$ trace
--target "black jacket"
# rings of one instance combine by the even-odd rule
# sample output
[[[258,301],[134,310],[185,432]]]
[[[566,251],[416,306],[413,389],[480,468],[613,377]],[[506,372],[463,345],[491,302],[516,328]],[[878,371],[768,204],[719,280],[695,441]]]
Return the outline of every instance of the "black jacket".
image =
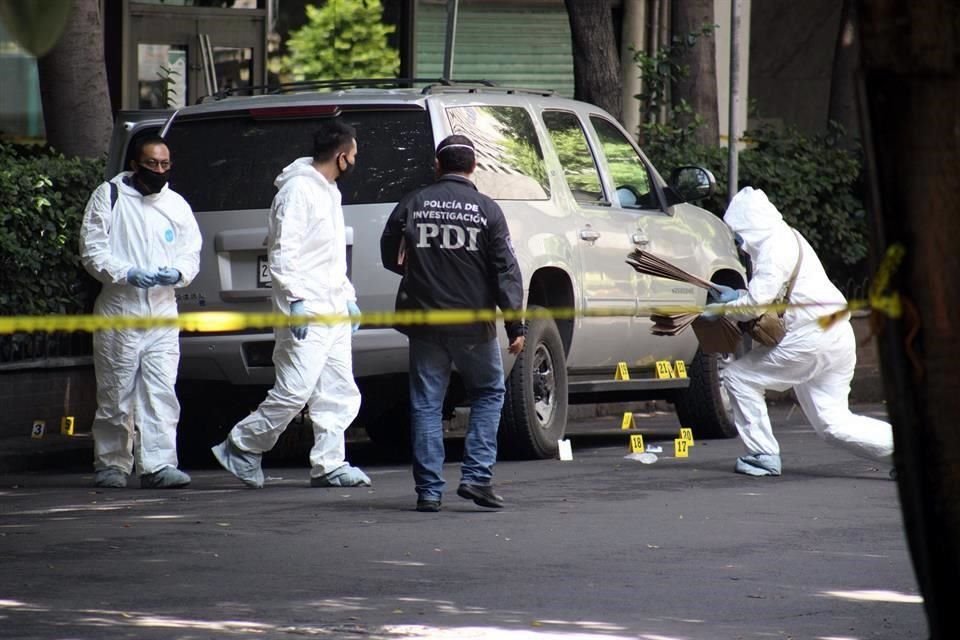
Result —
[[[384,267],[403,276],[396,300],[397,311],[451,309],[521,311],[523,303],[523,282],[502,210],[492,199],[478,192],[472,182],[462,176],[447,174],[433,184],[405,196],[391,213],[381,237],[381,256]],[[442,334],[479,342],[495,337],[494,322],[479,322],[470,324],[433,326],[397,326],[398,330],[410,336],[418,336]],[[511,341],[525,332],[521,321],[507,321],[504,326]]]

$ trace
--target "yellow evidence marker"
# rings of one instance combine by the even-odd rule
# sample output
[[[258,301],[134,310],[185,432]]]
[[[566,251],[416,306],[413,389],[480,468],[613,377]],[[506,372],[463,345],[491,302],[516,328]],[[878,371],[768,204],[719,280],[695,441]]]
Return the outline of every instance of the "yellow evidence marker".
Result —
[[[630,436],[630,453],[642,453],[645,451],[643,439],[643,436],[639,434],[635,434]]]
[[[676,373],[676,377],[684,379],[688,377],[685,366],[685,363],[681,360],[677,360],[674,364],[674,368]]]
[[[34,420],[32,426],[31,434],[31,438],[36,439],[40,439],[44,437],[45,429],[45,421],[41,420]]]
[[[61,434],[70,436],[74,435],[74,430],[75,418],[72,416],[65,416],[61,418],[60,431]]]
[[[680,438],[684,440],[688,443],[688,446],[694,446],[695,442],[693,437],[691,428],[680,428]]]
[[[656,370],[658,379],[669,379],[675,377],[673,369],[670,362],[666,360],[656,361]]]
[[[636,428],[635,420],[632,412],[624,412],[622,419],[621,429],[624,430],[632,429]]]
[[[688,448],[689,444],[687,440],[680,438],[674,439],[675,447],[675,457],[680,458],[685,458],[689,457]]]
[[[628,367],[626,362],[619,362],[616,369],[615,380],[628,380],[630,379]]]

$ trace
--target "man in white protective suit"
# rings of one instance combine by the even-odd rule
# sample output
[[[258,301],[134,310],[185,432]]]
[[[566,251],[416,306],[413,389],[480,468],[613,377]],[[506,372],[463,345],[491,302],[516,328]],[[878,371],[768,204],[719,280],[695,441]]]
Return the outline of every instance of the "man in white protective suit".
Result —
[[[189,203],[167,186],[171,164],[169,148],[159,136],[139,141],[129,170],[100,185],[92,194],[85,209],[80,235],[80,252],[83,265],[103,286],[96,300],[93,313],[106,316],[177,317],[177,304],[174,288],[187,286],[197,274],[202,239]],[[175,327],[99,331],[93,337],[95,375],[97,384],[97,407],[92,428],[94,440],[95,486],[110,488],[125,488],[135,460],[142,488],[178,488],[188,486],[191,477],[177,468],[176,431],[181,410],[174,390],[179,362],[179,330]]]
[[[848,408],[848,397],[856,363],[856,343],[848,312],[827,328],[821,327],[817,319],[846,308],[847,300],[828,278],[818,257],[805,238],[785,223],[780,213],[761,190],[745,187],[733,198],[724,216],[724,221],[731,229],[752,261],[753,273],[746,290],[736,291],[722,286],[711,298],[721,303],[707,305],[706,315],[724,313],[741,322],[759,316],[762,310],[747,308],[769,304],[778,299],[786,283],[792,276],[802,255],[790,301],[794,306],[787,309],[785,315],[786,335],[774,348],[754,343],[752,350],[724,370],[723,383],[729,395],[735,424],[748,452],[736,461],[736,472],[754,476],[778,476],[781,472],[780,447],[773,433],[764,397],[765,389],[784,391],[792,388],[805,415],[821,439],[888,467],[892,465],[893,439],[891,426],[883,421],[853,414]]]
[[[272,448],[288,425],[307,405],[314,432],[314,445],[310,453],[312,487],[370,486],[370,479],[359,469],[346,462],[344,432],[358,414],[361,396],[353,378],[351,336],[360,325],[346,321],[322,324],[295,324],[276,328],[273,360],[277,376],[273,387],[257,409],[233,427],[225,441],[211,449],[220,464],[248,486],[262,489],[264,480],[261,464],[262,454]],[[355,291],[347,275],[345,222],[337,180],[354,169],[357,150],[355,129],[337,119],[324,123],[314,136],[313,157],[299,158],[285,168],[274,183],[280,189],[273,200],[269,218],[268,246],[274,310],[290,316],[323,315],[359,316]]]

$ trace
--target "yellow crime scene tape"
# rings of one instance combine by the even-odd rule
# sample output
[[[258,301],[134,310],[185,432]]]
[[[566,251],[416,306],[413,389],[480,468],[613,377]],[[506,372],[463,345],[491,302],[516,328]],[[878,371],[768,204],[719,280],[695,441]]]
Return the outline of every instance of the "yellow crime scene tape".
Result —
[[[175,317],[78,315],[0,316],[0,335],[36,332],[92,332],[129,329],[174,328],[190,332],[224,332],[271,328],[305,324],[332,324],[360,322],[365,327],[391,327],[395,326],[468,324],[478,322],[550,319],[571,320],[580,317],[632,317],[637,315],[695,313],[704,311],[703,305],[652,307],[645,310],[627,311],[610,309],[578,310],[571,308],[539,308],[522,311],[462,310],[387,311],[365,312],[358,315],[332,314],[293,317],[279,313],[259,313],[214,311],[182,313]],[[868,309],[896,319],[902,314],[901,300],[896,292],[887,292],[890,279],[906,253],[901,245],[895,245],[889,249],[872,284],[867,299],[849,301],[846,307],[818,319],[822,327],[829,327],[849,312]],[[737,307],[732,311],[739,315],[784,311],[789,308],[825,306],[815,304],[773,304]]]

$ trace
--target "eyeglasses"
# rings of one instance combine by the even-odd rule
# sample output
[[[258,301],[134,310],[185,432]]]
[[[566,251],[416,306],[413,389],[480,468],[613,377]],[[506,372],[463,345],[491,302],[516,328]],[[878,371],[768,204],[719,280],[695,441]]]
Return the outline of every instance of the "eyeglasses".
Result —
[[[167,171],[173,165],[169,160],[158,161],[154,159],[146,159],[148,160],[139,161],[140,165],[150,169],[154,169],[161,168]]]

